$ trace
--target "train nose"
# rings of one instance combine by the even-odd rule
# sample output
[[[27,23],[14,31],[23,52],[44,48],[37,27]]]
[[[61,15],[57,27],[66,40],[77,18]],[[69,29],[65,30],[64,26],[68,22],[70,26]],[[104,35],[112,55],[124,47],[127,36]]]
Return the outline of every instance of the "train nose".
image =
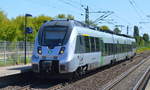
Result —
[[[40,62],[40,72],[44,72],[55,73],[59,73],[59,61],[58,60],[46,61],[48,60],[44,60]]]
[[[49,46],[44,46],[41,48],[39,48],[39,52],[40,52],[42,56],[56,56],[64,53],[65,49],[65,47],[59,46],[52,48],[47,47]]]

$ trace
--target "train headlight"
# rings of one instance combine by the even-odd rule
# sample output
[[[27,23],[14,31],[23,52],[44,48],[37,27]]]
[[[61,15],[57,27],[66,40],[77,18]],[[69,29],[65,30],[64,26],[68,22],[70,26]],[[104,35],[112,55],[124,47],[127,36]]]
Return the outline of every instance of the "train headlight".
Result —
[[[37,49],[38,54],[42,54],[42,48],[40,47],[38,47],[38,51]]]
[[[65,50],[65,47],[61,47],[60,52],[59,50],[59,54],[63,54]]]

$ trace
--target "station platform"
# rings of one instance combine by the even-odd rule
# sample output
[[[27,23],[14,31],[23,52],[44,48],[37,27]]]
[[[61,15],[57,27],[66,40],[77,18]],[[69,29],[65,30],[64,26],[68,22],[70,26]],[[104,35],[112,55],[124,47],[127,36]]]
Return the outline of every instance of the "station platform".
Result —
[[[11,75],[19,74],[31,71],[32,69],[31,68],[31,64],[26,64],[28,65],[20,65],[10,66],[0,67],[0,77],[3,77]]]

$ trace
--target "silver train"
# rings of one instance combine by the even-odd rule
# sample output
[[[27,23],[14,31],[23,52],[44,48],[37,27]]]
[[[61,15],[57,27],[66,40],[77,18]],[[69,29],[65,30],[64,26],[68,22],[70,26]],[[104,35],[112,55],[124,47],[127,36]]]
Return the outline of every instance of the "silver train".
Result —
[[[38,73],[47,73],[59,75],[64,74],[76,72],[78,72],[78,74],[82,74],[87,71],[95,69],[114,62],[126,59],[128,59],[134,56],[136,48],[135,43],[135,39],[131,37],[124,35],[120,34],[116,34],[112,32],[109,32],[98,30],[94,28],[88,26],[78,21],[72,20],[53,20],[47,22],[42,25],[35,40],[35,43],[32,58],[32,66],[33,72]]]

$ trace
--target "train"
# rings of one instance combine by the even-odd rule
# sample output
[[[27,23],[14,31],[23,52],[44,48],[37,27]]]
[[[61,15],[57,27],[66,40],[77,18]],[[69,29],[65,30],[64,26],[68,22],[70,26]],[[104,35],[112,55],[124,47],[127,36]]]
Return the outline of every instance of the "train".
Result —
[[[67,20],[54,20],[45,22],[40,28],[36,37],[33,51],[32,60],[32,69],[34,73],[39,74],[43,74],[41,73],[47,74],[50,76],[49,77],[69,74],[71,73],[76,74],[79,76],[84,74],[88,71],[93,70],[97,68],[123,60],[132,58],[136,53],[136,42],[134,38],[130,36],[122,34],[117,34],[111,31],[107,30],[102,30],[95,28],[97,27],[92,27],[83,23],[79,21],[65,19]]]

